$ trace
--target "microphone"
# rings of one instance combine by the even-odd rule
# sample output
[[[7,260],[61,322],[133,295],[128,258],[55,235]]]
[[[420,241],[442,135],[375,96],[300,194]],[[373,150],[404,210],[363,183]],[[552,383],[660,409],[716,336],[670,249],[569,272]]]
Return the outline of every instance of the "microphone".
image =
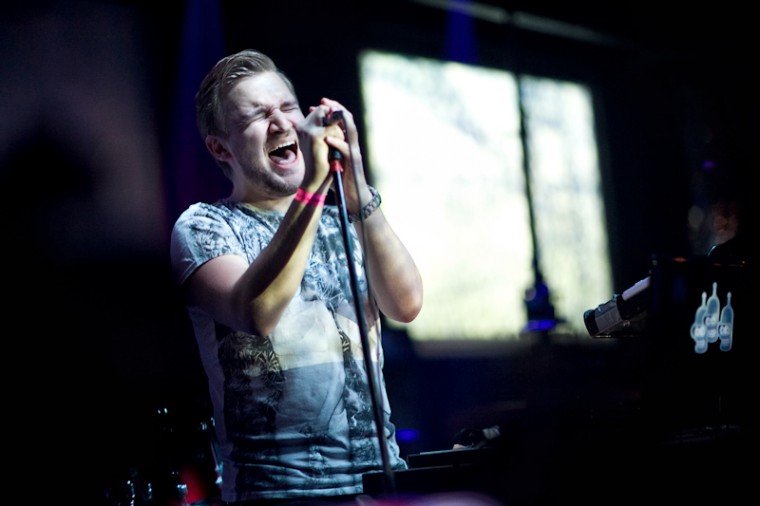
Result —
[[[336,123],[344,119],[342,110],[336,110],[330,112],[323,120],[323,126],[328,126]]]
[[[336,149],[330,147],[328,154],[328,158],[332,170],[336,172],[342,172],[342,165],[343,155]],[[323,126],[328,126],[336,123],[344,119],[342,110],[336,110],[330,112],[323,120]]]

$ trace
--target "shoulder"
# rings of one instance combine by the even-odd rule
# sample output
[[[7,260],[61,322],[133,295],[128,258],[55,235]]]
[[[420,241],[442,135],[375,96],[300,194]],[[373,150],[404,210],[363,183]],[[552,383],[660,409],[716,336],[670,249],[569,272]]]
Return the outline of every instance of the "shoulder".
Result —
[[[187,250],[197,250],[208,249],[213,245],[226,244],[231,230],[232,213],[228,206],[218,203],[211,204],[205,203],[194,203],[182,212],[175,222],[171,234],[171,247],[174,255],[178,252],[187,257]]]
[[[234,213],[234,206],[231,206],[227,201],[222,200],[212,203],[199,202],[192,204],[180,214],[175,223],[182,223],[204,218],[213,219],[224,219]]]
[[[198,267],[212,258],[227,254],[237,254],[243,256],[242,247],[237,239],[234,210],[221,202],[212,204],[198,203],[189,206],[177,219],[172,230],[170,245],[170,255],[178,277],[182,283]]]
[[[174,223],[173,231],[173,235],[187,233],[191,231],[218,230],[220,227],[227,228],[240,219],[240,211],[233,205],[226,201],[222,200],[214,203],[207,203],[201,202],[190,205],[186,210],[182,212]]]

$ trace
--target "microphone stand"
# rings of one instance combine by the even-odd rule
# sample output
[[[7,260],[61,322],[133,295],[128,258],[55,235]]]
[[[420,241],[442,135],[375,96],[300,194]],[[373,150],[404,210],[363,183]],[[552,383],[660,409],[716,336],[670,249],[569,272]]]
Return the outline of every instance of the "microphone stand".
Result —
[[[347,211],[341,174],[343,170],[342,162],[343,158],[341,152],[330,148],[329,155],[330,166],[334,176],[334,186],[341,224],[342,235],[347,256],[347,262],[351,283],[356,314],[359,325],[363,356],[367,373],[371,399],[383,470],[385,491],[395,495],[396,490],[394,473],[390,463],[384,426],[384,420],[379,398],[378,380],[375,376],[375,371],[371,356],[366,317],[361,297],[361,292],[353,258],[353,249],[350,238],[349,231],[350,224]],[[325,120],[325,126],[342,118],[342,111],[335,111]],[[382,338],[378,334],[378,339]]]

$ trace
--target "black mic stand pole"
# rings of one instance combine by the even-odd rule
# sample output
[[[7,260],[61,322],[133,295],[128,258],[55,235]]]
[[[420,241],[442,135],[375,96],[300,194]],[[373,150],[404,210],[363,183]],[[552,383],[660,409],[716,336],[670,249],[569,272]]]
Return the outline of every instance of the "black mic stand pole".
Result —
[[[352,288],[355,309],[359,325],[363,356],[367,373],[371,399],[383,470],[385,489],[386,493],[395,494],[396,490],[394,473],[390,463],[385,432],[384,419],[379,398],[378,380],[375,376],[375,370],[372,361],[366,318],[353,256],[353,249],[348,231],[350,226],[345,200],[345,194],[342,181],[342,154],[334,149],[330,149],[329,154],[330,167],[334,174],[334,186],[341,224],[342,235],[347,256],[347,262]],[[342,111],[334,111],[329,118],[324,121],[326,125],[334,122],[338,119],[342,119]],[[382,338],[378,334],[378,339]]]

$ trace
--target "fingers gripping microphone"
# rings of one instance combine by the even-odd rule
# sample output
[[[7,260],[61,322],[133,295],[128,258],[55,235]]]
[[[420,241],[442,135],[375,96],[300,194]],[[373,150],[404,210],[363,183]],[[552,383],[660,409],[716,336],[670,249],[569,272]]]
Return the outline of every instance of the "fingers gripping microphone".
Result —
[[[337,149],[331,148],[329,149],[328,158],[331,169],[335,172],[343,172],[342,164],[343,156]],[[339,121],[343,120],[343,111],[339,110],[331,111],[323,120],[323,126],[328,126],[336,123]]]
[[[344,119],[343,112],[342,110],[334,110],[329,113],[323,120],[323,126],[327,126],[332,125]]]

